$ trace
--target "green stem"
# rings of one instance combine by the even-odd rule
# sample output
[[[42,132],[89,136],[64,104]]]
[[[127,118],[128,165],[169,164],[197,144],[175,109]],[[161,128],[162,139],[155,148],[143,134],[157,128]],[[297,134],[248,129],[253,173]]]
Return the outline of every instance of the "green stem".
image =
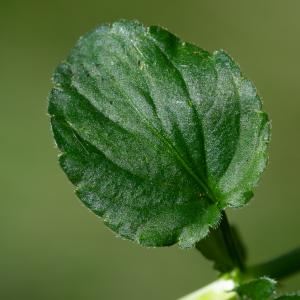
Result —
[[[185,296],[177,300],[212,300],[216,299],[221,300],[231,300],[238,299],[235,297],[237,297],[236,293],[234,290],[235,286],[235,282],[232,279],[228,278],[222,277],[217,280],[204,287]]]
[[[244,265],[243,260],[241,257],[241,253],[233,236],[229,222],[226,214],[224,210],[222,213],[222,221],[220,225],[220,227],[228,252],[229,256],[230,256],[232,261],[237,268],[242,272],[246,269]]]
[[[196,244],[196,249],[200,251],[207,259],[214,261],[214,266],[222,273],[227,273],[235,269],[239,269],[240,273],[244,271],[243,255],[243,251],[240,240],[238,238],[237,233],[233,232],[226,215],[223,210],[222,215],[221,224],[216,228],[212,229],[207,238],[202,240]]]
[[[300,247],[288,253],[282,255],[276,258],[265,263],[260,264],[249,268],[246,273],[246,276],[256,277],[263,276],[269,276],[275,279],[281,279],[291,275],[300,270]]]

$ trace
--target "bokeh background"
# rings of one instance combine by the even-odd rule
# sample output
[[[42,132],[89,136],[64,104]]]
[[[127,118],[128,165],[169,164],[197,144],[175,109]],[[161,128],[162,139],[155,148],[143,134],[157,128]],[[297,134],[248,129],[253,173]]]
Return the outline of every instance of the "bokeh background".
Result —
[[[300,145],[300,85],[299,80],[300,58],[300,0],[253,0],[249,1],[231,0],[189,0],[183,1],[143,0],[90,0],[80,1],[68,0],[34,1],[0,0],[0,139],[1,143],[0,154],[0,299],[11,300],[48,300],[153,299],[175,299],[213,280],[216,275],[209,262],[194,250],[180,250],[177,246],[163,249],[146,249],[127,241],[117,238],[91,213],[76,199],[72,187],[58,166],[57,153],[50,131],[48,117],[46,113],[47,95],[51,87],[50,77],[56,65],[66,56],[78,37],[101,22],[110,22],[120,18],[137,19],[148,25],[157,24],[168,28],[186,40],[195,43],[208,50],[223,48],[233,56],[247,76],[254,81],[264,100],[265,106],[273,121],[273,135],[270,151],[270,163],[252,202],[244,210],[230,210],[229,215],[232,222],[237,223],[249,248],[249,261],[253,263],[270,258],[299,245],[300,239],[300,197],[299,193]],[[282,282],[281,291],[300,289],[300,276],[298,275]]]

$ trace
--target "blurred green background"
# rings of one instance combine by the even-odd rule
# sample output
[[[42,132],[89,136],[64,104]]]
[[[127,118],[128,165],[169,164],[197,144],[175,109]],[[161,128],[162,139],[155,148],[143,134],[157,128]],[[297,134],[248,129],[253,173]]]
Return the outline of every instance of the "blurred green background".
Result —
[[[56,149],[50,132],[48,118],[46,114],[47,95],[51,87],[50,77],[56,65],[64,59],[79,36],[102,22],[110,22],[120,18],[137,19],[148,25],[157,24],[168,28],[186,40],[195,43],[208,50],[223,48],[234,57],[248,77],[253,80],[264,100],[265,106],[273,121],[273,135],[270,151],[270,164],[252,201],[245,209],[228,212],[233,223],[237,223],[249,247],[250,262],[257,262],[274,256],[300,245],[300,217],[299,174],[300,86],[299,81],[300,55],[300,0],[254,0],[250,1],[230,0],[165,1],[103,0],[72,1],[68,0],[34,1],[0,0],[0,91],[1,95],[0,118],[0,169],[1,198],[0,207],[0,299],[10,300],[121,299],[175,299],[213,280],[216,275],[210,263],[194,250],[181,250],[176,247],[160,249],[145,249],[132,243],[117,238],[91,213],[76,199],[71,185],[58,166]],[[287,291],[300,288],[299,274],[283,282],[281,289]]]

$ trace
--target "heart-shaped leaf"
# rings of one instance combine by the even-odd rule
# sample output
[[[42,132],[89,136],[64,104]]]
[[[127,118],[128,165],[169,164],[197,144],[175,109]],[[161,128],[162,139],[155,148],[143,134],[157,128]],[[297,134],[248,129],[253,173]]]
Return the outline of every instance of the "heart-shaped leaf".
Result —
[[[252,191],[265,167],[267,158],[266,149],[269,138],[269,123],[267,115],[262,111],[261,102],[252,83],[243,77],[238,67],[224,51],[217,51],[211,54],[189,43],[184,42],[161,27],[144,27],[139,22],[121,21],[113,24],[100,26],[80,39],[65,62],[58,67],[54,75],[55,86],[50,95],[49,112],[56,142],[61,151],[60,164],[76,188],[77,196],[96,214],[103,217],[106,224],[121,236],[147,246],[165,246],[178,242],[183,247],[192,246],[207,234],[210,227],[218,224],[222,209],[242,206],[252,197]]]

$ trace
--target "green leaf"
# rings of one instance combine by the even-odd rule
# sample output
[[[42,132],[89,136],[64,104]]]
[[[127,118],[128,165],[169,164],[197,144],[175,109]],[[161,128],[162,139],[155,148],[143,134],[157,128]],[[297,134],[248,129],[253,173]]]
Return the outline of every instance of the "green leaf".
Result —
[[[100,26],[80,39],[66,60],[56,70],[54,76],[54,86],[49,99],[49,111],[54,136],[61,153],[60,164],[72,183],[76,186],[76,193],[86,206],[103,218],[106,224],[119,235],[147,246],[160,246],[171,245],[177,242],[183,247],[190,247],[207,235],[211,227],[217,226],[221,212],[225,207],[241,207],[252,197],[252,191],[265,167],[267,159],[266,149],[269,138],[269,123],[267,115],[262,111],[261,102],[252,83],[243,77],[234,61],[223,51],[216,51],[211,54],[189,43],[184,42],[161,27],[144,27],[139,22],[121,21],[113,24]]]
[[[180,300],[249,300],[300,300],[300,293],[292,293],[284,295],[278,297],[275,291],[276,285],[277,285],[276,281],[266,277],[264,277],[257,279],[252,279],[251,281],[244,283],[239,283],[240,279],[238,273],[233,272],[224,275],[217,280],[185,296],[177,300]]]
[[[266,277],[264,277],[259,279],[253,280],[238,287],[236,290],[239,295],[242,299],[249,300],[266,300],[270,299],[273,294],[275,290],[276,285],[276,281]]]

